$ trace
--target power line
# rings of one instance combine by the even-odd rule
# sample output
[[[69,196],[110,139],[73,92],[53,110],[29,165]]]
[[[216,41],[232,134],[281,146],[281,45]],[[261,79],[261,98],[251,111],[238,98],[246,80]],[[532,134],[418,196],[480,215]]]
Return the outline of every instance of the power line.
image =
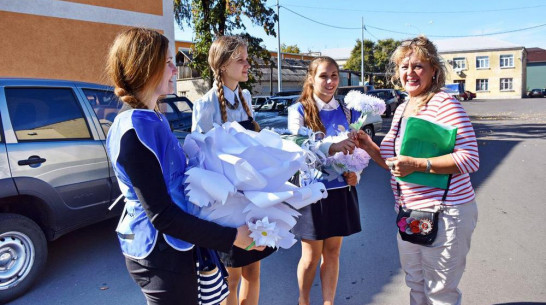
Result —
[[[356,11],[374,13],[404,14],[464,14],[475,13],[480,14],[486,12],[512,11],[517,10],[533,9],[542,7],[546,7],[546,5],[540,5],[523,7],[509,8],[494,9],[484,10],[478,10],[456,11],[408,11],[406,10],[402,11],[380,10],[356,9],[347,9],[341,8],[323,7],[307,6],[297,5],[287,5],[293,7],[307,8],[316,9],[326,10],[351,11]]]
[[[464,35],[427,35],[428,37],[447,38],[456,38],[473,37],[490,36],[510,33],[528,30],[532,29],[546,26],[546,24],[541,24],[539,25],[517,29],[512,30],[495,32],[482,34]],[[315,20],[294,11],[290,9],[285,6],[279,6],[292,13],[310,21],[321,25],[329,27],[338,29],[353,30],[361,30],[361,27],[342,27],[324,23]],[[367,27],[382,31],[387,32],[406,35],[416,35],[415,33],[411,33],[392,30],[374,26],[368,24],[364,27]],[[370,32],[366,30],[368,33]]]

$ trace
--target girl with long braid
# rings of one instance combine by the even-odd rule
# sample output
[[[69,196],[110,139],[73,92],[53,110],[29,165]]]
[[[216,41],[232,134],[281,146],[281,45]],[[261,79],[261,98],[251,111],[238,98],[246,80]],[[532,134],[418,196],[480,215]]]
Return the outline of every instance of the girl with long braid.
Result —
[[[246,224],[236,229],[222,226],[196,217],[197,207],[186,200],[183,179],[186,166],[186,158],[178,141],[170,130],[167,118],[156,110],[158,97],[174,92],[173,78],[177,71],[169,47],[168,39],[156,31],[142,28],[132,28],[118,34],[109,52],[106,71],[115,89],[115,93],[130,109],[120,113],[115,119],[106,139],[106,148],[121,190],[125,198],[125,208],[116,230],[127,268],[134,281],[140,286],[148,305],[199,304],[197,276],[194,254],[195,245],[205,248],[228,251],[234,246],[247,247],[253,242]]]
[[[214,74],[215,84],[202,98],[195,102],[193,111],[192,130],[205,133],[212,129],[214,124],[220,124],[236,121],[247,129],[259,131],[259,126],[253,119],[250,91],[240,89],[239,82],[244,82],[248,80],[248,71],[250,67],[248,61],[247,44],[242,38],[235,36],[223,36],[218,38],[213,42],[209,51],[208,62]],[[229,275],[228,279],[229,295],[222,305],[257,305],[259,300],[260,278],[260,260],[274,252],[273,248],[268,247],[262,251],[252,250],[248,251],[243,248],[233,247],[227,252],[219,252],[220,258],[228,270]],[[237,289],[240,282],[241,286],[237,297]]]

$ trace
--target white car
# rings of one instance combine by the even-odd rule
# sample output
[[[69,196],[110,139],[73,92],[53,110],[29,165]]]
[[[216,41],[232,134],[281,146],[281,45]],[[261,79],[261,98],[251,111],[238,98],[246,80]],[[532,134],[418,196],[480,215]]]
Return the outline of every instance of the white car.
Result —
[[[367,114],[364,118],[364,122],[361,128],[364,132],[365,132],[373,139],[374,135],[375,136],[376,132],[380,131],[382,127],[382,119],[380,115],[374,114]]]

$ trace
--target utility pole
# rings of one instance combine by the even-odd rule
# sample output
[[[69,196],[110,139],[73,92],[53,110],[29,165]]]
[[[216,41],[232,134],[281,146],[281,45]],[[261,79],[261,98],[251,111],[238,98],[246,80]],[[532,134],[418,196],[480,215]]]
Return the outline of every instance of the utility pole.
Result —
[[[281,56],[281,52],[280,31],[280,18],[279,9],[280,5],[279,4],[279,0],[277,0],[277,12],[278,18],[277,27],[278,47],[277,57],[278,61],[277,70],[278,68],[278,76],[277,74],[278,80],[278,92],[282,92],[282,70],[281,65],[282,67],[281,61],[282,61]]]
[[[362,16],[362,28],[361,53],[361,82],[363,87],[365,84],[365,77],[364,72],[365,74],[364,65],[364,20]]]

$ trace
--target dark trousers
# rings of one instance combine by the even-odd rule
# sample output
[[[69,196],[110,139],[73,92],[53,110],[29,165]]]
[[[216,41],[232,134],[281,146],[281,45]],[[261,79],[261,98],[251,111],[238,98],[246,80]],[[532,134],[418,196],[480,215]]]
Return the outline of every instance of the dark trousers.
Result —
[[[165,266],[155,267],[146,266],[146,260],[133,260],[126,257],[126,265],[129,272],[134,281],[140,286],[142,291],[146,298],[148,305],[175,305],[177,304],[198,305],[198,296],[197,278],[193,250],[189,251],[175,253],[178,258],[170,263],[175,264],[170,268],[165,268]]]

